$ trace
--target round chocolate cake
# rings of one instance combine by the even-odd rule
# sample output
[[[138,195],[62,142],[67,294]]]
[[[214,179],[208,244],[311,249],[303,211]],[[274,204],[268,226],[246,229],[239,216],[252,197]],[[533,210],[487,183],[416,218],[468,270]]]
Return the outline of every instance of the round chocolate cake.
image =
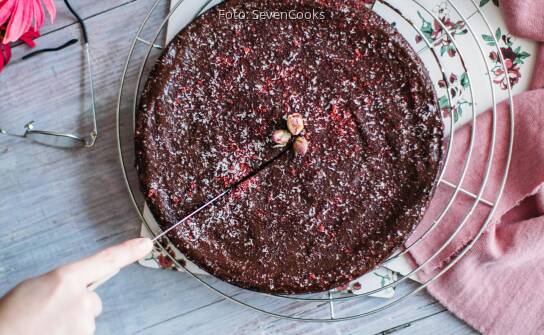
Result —
[[[294,293],[323,291],[339,286],[371,270],[401,246],[422,216],[430,200],[441,167],[443,127],[433,88],[422,63],[408,43],[387,22],[355,0],[229,0],[215,7],[196,19],[172,40],[154,67],[142,93],[136,124],[136,163],[142,188],[150,208],[162,229],[167,229],[211,199],[229,189],[226,195],[169,233],[168,237],[188,258],[213,275],[241,287],[267,292]]]

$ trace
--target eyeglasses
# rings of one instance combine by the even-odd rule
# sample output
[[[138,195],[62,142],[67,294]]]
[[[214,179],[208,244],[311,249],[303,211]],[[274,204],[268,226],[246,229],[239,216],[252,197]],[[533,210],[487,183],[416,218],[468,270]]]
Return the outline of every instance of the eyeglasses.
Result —
[[[84,42],[83,47],[87,64],[90,87],[90,93],[91,99],[90,108],[90,112],[92,120],[92,129],[87,136],[81,136],[73,134],[55,131],[35,129],[34,125],[35,121],[31,121],[24,126],[25,131],[21,134],[10,132],[4,129],[0,128],[0,134],[30,140],[35,143],[53,147],[68,149],[77,148],[88,148],[93,147],[98,136],[98,131],[96,117],[95,96],[93,74],[90,48],[88,38],[86,27],[82,19],[74,10],[67,0],[64,1],[69,10],[76,18],[81,27]],[[67,43],[65,46],[71,45]]]

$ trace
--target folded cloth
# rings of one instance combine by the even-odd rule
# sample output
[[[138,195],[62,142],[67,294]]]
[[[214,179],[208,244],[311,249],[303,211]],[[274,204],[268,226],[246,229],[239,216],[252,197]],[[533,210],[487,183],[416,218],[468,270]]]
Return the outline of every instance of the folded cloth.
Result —
[[[428,291],[448,309],[479,331],[486,334],[544,334],[544,229],[544,48],[541,44],[530,91],[519,94],[514,99],[515,114],[513,152],[507,180],[501,200],[492,213],[491,207],[481,202],[475,204],[474,199],[460,193],[451,207],[435,229],[411,249],[410,256],[415,266],[424,264],[418,278],[425,282],[443,269],[445,265],[463,249],[479,231],[485,219],[491,214],[490,225],[473,247],[458,263],[428,287]],[[469,124],[455,132],[450,161],[446,169],[445,180],[458,181],[467,160],[473,126],[475,131],[472,155],[462,187],[475,194],[479,192],[487,167],[493,133],[493,110],[481,114],[474,125]],[[511,124],[509,101],[496,106],[495,143],[488,180],[482,194],[483,199],[495,202],[506,170]],[[544,0],[501,0],[501,4],[509,30],[519,36],[544,41]],[[454,191],[451,187],[441,184],[424,219],[408,242],[408,246],[425,232],[446,206]],[[455,232],[467,214],[469,215],[465,225],[447,246],[432,259],[427,261]]]
[[[508,27],[510,32],[514,35],[523,37],[537,41],[544,42],[544,0],[502,0],[500,4],[503,11],[504,20]],[[544,44],[540,43],[538,55],[535,66],[535,70],[532,82],[532,89],[540,88],[544,88],[544,56]]]

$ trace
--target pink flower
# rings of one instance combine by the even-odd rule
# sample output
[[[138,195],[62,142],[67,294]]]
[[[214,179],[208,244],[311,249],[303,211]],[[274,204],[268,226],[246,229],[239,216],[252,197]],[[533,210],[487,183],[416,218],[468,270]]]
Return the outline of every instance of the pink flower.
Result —
[[[499,84],[502,90],[506,90],[508,87],[508,80],[510,83],[511,88],[518,83],[521,77],[520,67],[516,65],[510,59],[506,58],[504,61],[508,72],[505,72],[501,64],[492,70],[495,76],[494,83]]]
[[[2,43],[5,44],[16,41],[33,27],[33,31],[38,31],[44,22],[44,11],[42,7],[42,0],[0,0],[0,25],[7,23],[6,31]],[[53,23],[56,15],[56,9],[53,0],[43,0],[43,3]]]

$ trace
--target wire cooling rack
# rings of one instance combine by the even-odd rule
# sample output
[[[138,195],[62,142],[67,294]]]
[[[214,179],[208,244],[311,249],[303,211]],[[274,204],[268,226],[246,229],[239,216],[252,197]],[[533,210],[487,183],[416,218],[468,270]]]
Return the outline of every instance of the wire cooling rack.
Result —
[[[368,6],[395,26],[406,25],[412,32],[398,30],[409,40],[415,38],[422,43],[418,51],[432,78],[438,95],[442,95],[443,120],[446,127],[446,155],[439,182],[452,189],[451,196],[430,227],[402,249],[396,252],[381,265],[385,265],[406,254],[436,230],[448,212],[454,210],[461,192],[472,199],[471,206],[459,220],[451,236],[417,267],[388,285],[362,294],[343,293],[334,291],[310,294],[292,295],[276,295],[241,289],[233,290],[232,286],[212,276],[202,276],[185,269],[190,276],[223,297],[248,308],[276,317],[300,321],[333,322],[364,317],[387,310],[423,290],[457,263],[473,246],[488,226],[502,196],[511,159],[514,129],[514,112],[510,81],[505,80],[510,105],[507,123],[509,127],[507,155],[505,164],[501,164],[499,189],[494,199],[484,199],[483,194],[489,179],[492,168],[497,168],[493,162],[497,145],[497,103],[498,87],[493,82],[488,53],[492,44],[498,58],[498,66],[508,73],[497,39],[489,22],[477,4],[472,0],[457,1],[447,0],[447,7],[457,19],[455,27],[448,25],[448,21],[441,19],[435,8],[425,0],[377,0]],[[181,0],[171,4],[166,0],[157,0],[145,17],[132,43],[122,77],[117,106],[117,127],[119,158],[130,198],[144,224],[153,236],[157,236],[143,216],[145,201],[139,190],[136,172],[133,167],[134,157],[133,140],[135,117],[140,92],[150,69],[162,51],[170,17],[183,13],[185,17],[195,18],[221,1],[215,0]],[[447,248],[465,227],[478,204],[489,207],[488,215],[479,221],[477,231],[470,240],[434,275],[414,288],[404,290],[397,296],[377,305],[374,298],[369,304],[369,295],[397,286],[411,276],[415,275]],[[464,74],[465,90],[464,104],[471,107],[464,120],[470,124],[470,137],[463,165],[457,180],[446,180],[445,176],[450,164],[451,152],[455,142],[455,133],[461,124],[456,115],[456,93],[447,74],[454,67],[460,67]],[[489,149],[482,173],[483,177],[477,191],[470,191],[462,188],[473,154],[475,139],[481,129],[476,117],[478,104],[482,101],[491,102],[492,130],[488,145]],[[456,39],[454,29],[463,28],[467,38],[471,39],[472,45],[460,45]],[[474,76],[482,74],[468,68],[477,61],[481,63],[477,70],[485,73],[486,83],[475,85]],[[438,32],[430,36],[427,26],[418,27],[415,23],[424,18],[433,23]],[[476,48],[479,60],[465,58],[467,48]],[[455,56],[444,61],[442,56],[444,43]],[[491,37],[494,43],[483,44],[479,39],[483,33]],[[180,268],[186,268],[172,257],[172,261]],[[467,5],[473,6],[472,11],[466,11]],[[168,254],[161,243],[160,248]],[[407,11],[400,8],[412,8]],[[473,56],[475,50],[469,50]]]

